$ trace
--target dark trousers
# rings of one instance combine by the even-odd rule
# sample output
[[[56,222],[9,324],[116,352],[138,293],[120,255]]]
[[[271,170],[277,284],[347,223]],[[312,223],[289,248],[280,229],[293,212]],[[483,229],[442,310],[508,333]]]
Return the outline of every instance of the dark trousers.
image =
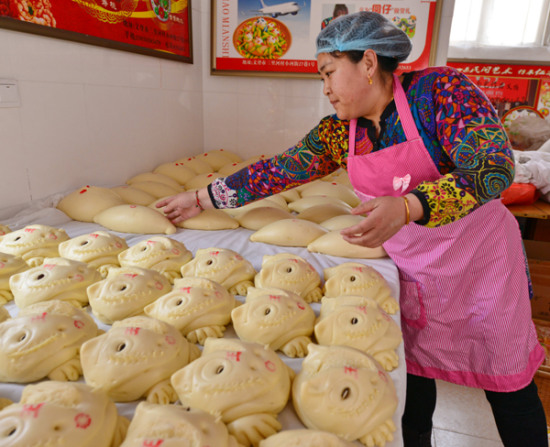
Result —
[[[491,406],[500,436],[505,447],[548,447],[548,439],[545,413],[533,380],[528,386],[520,390],[509,393],[485,391],[486,396]],[[408,374],[405,408],[402,423],[405,447],[429,447],[432,428],[432,418],[436,403],[436,384],[434,379],[429,379]]]

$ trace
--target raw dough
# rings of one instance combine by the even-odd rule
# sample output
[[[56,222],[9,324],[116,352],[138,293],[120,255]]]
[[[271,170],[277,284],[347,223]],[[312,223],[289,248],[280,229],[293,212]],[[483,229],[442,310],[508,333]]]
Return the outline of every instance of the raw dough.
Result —
[[[220,175],[225,177],[237,172],[242,169],[248,166],[248,164],[244,162],[232,162],[234,163],[227,164],[219,169],[218,172]]]
[[[333,217],[327,220],[320,223],[320,225],[330,231],[337,230],[341,230],[355,225],[362,221],[365,217],[358,215],[347,214]]]
[[[335,197],[345,202],[352,207],[358,206],[361,202],[355,193],[352,188],[337,182],[332,182],[322,181],[309,185],[301,190],[300,193],[302,198],[313,196],[324,195],[331,197]]]
[[[67,195],[57,204],[57,208],[66,214],[71,218],[78,221],[87,222],[92,222],[95,215],[111,207],[124,204],[125,202],[120,196],[110,189],[101,187],[87,185],[74,191]]]
[[[229,156],[226,156],[224,152],[217,150],[219,151],[210,151],[195,157],[207,163],[211,166],[212,171],[218,171],[221,167],[235,161]]]
[[[356,349],[343,346],[323,346],[310,344],[308,354],[302,363],[302,368],[293,381],[292,396],[294,407],[301,421],[310,429],[325,430],[335,434],[348,441],[358,440],[368,446],[383,446],[393,439],[393,433],[396,429],[393,419],[398,400],[392,379],[379,363],[370,356]]]
[[[130,205],[126,204],[110,208],[100,213],[94,217],[94,222],[99,224],[111,230],[125,233],[152,234],[172,234],[176,232],[176,227],[162,214],[156,211],[151,208],[138,205]]]
[[[88,304],[87,288],[92,284],[101,280],[101,274],[95,269],[82,262],[61,257],[45,258],[43,264],[29,269],[23,272],[12,275],[8,281],[13,294],[15,303],[20,309],[41,301],[57,300],[66,301],[74,305],[83,307]]]
[[[343,215],[349,215],[350,211],[348,207],[346,207],[336,204],[332,204],[328,204],[320,205],[315,205],[306,209],[299,213],[296,217],[300,219],[308,220],[313,222],[319,224],[333,217]]]
[[[342,200],[338,198],[325,195],[311,195],[313,196],[304,197],[289,203],[288,205],[289,209],[295,212],[299,213],[303,211],[308,208],[319,205],[335,204],[343,207],[351,211],[352,207]]]
[[[207,152],[210,154],[214,154],[219,152],[226,157],[230,159],[231,162],[241,162],[243,161],[240,155],[232,151],[225,149],[221,148],[223,149],[214,150]]]
[[[246,205],[236,208],[228,208],[223,210],[233,216],[238,218],[238,216],[242,215],[246,212],[259,207],[275,207],[283,210],[289,212],[288,207],[286,203],[283,205],[278,199],[274,199],[273,196],[252,202]]]
[[[184,188],[188,191],[193,190],[200,189],[209,185],[213,181],[217,178],[221,178],[221,174],[210,172],[208,173],[198,174],[192,179],[185,183]]]
[[[21,257],[5,253],[0,253],[0,306],[13,299],[13,294],[10,288],[9,280],[12,275],[25,271],[29,268],[28,264]]]
[[[287,203],[295,201],[300,199],[301,197],[298,191],[294,188],[279,193],[287,202]]]
[[[217,230],[234,229],[239,227],[239,222],[226,213],[219,209],[206,209],[198,215],[185,220],[183,222],[176,224],[177,226],[188,229],[199,230]]]
[[[377,270],[370,266],[355,262],[346,262],[333,267],[324,269],[324,295],[327,297],[336,297],[344,295],[359,295],[374,299],[387,313],[394,314],[399,310],[399,305],[397,300],[393,296],[392,290],[387,282],[384,278]]]
[[[146,182],[155,182],[164,184],[178,191],[181,189],[181,185],[175,180],[170,177],[163,174],[151,172],[145,172],[132,177],[126,181],[126,184],[131,185],[135,183]]]
[[[254,208],[237,216],[237,219],[241,226],[250,230],[254,230],[255,231],[273,222],[284,219],[292,219],[293,215],[289,212],[277,207],[267,206],[263,206]]]
[[[182,266],[181,271],[182,277],[189,277],[195,276],[210,279],[220,284],[224,287],[231,293],[235,295],[246,295],[248,287],[253,286],[254,276],[256,272],[252,264],[235,251],[228,249],[212,247],[197,250],[193,260]]]
[[[180,272],[181,266],[190,261],[194,257],[182,242],[165,236],[154,236],[137,243],[131,247],[125,250],[118,255],[118,260],[121,266],[135,266],[155,270],[162,274],[173,284],[174,279],[180,277]]]
[[[143,190],[126,185],[120,186],[111,188],[111,190],[117,194],[122,198],[125,203],[138,205],[147,206],[157,199],[155,196]]]
[[[301,429],[295,429],[282,431],[260,442],[259,447],[356,447],[356,444],[346,441],[339,437],[331,433],[319,430]]]
[[[328,255],[341,257],[369,259],[386,257],[387,255],[382,246],[373,248],[352,244],[344,240],[339,230],[333,230],[316,239],[307,245],[308,251],[315,253],[320,253]]]
[[[143,314],[143,308],[171,290],[171,284],[162,274],[153,270],[133,266],[131,267],[111,268],[106,278],[89,286],[87,291],[92,312],[101,322],[108,324],[133,316]]]
[[[87,384],[106,393],[116,402],[127,402],[146,397],[148,402],[167,404],[177,399],[169,380],[172,374],[200,356],[200,349],[186,341],[175,327],[167,323],[145,316],[135,316],[114,323],[107,332],[84,343],[81,348],[81,360],[84,378]]]
[[[320,316],[315,325],[314,333],[318,343],[322,345],[342,345],[356,348],[373,356],[387,371],[391,371],[398,366],[398,355],[396,350],[402,341],[401,329],[398,325],[378,304],[374,299],[361,296],[340,296],[332,298],[323,297],[321,307]]]
[[[230,433],[244,446],[257,446],[260,440],[282,429],[276,415],[284,409],[288,401],[293,372],[272,349],[257,343],[244,342],[237,339],[217,338],[207,338],[201,357],[172,375],[171,381],[183,406],[201,409],[215,415],[219,415],[227,425]]]
[[[20,402],[0,410],[0,445],[15,447],[43,446],[118,447],[125,436],[129,421],[118,414],[115,404],[103,393],[81,383],[48,381],[26,386],[23,390]]]
[[[177,181],[180,185],[184,184],[196,175],[195,171],[181,163],[173,162],[171,163],[165,163],[158,166],[154,169],[154,173],[162,174],[171,178]]]
[[[320,287],[321,279],[320,275],[310,263],[303,258],[292,253],[280,253],[273,255],[263,255],[261,270],[256,275],[254,279],[254,283],[256,287],[265,288],[275,287],[291,291],[299,295],[307,302],[316,302],[320,300],[322,296],[322,292]]]
[[[212,169],[210,165],[204,161],[198,158],[194,157],[187,157],[176,160],[176,163],[179,163],[195,171],[195,175],[201,174],[208,173],[212,171]]]
[[[297,219],[282,219],[268,224],[257,231],[250,236],[251,242],[261,242],[281,246],[307,247],[312,242],[326,233],[328,231],[316,223],[305,220]]]
[[[137,406],[125,439],[120,447],[202,447],[206,446],[217,447],[242,447],[228,431],[226,426],[216,417],[202,410],[187,408],[180,405],[163,405],[146,402],[140,402]]]
[[[22,257],[29,266],[33,267],[41,264],[45,257],[55,257],[59,256],[58,247],[60,243],[70,239],[65,230],[41,224],[33,224],[12,232],[0,237],[0,252]]]
[[[150,181],[143,181],[139,182],[136,182],[131,185],[133,187],[144,191],[152,195],[157,198],[174,195],[182,191],[182,187],[176,188],[172,187],[160,182]]]
[[[111,267],[120,267],[118,259],[118,254],[127,249],[128,245],[124,239],[109,232],[100,230],[92,233],[82,235],[75,237],[63,242],[59,245],[59,253],[62,257],[86,263],[91,267],[97,269],[104,278]]]
[[[98,327],[90,315],[86,312],[66,302],[54,300],[32,305],[20,310],[18,316],[0,323],[0,381],[7,382],[26,383],[36,381],[48,377],[53,380],[77,380],[80,376],[82,371],[79,356],[79,350],[82,343],[98,335]]]
[[[0,306],[0,323],[7,320],[7,319],[11,318],[11,317],[8,311],[4,306]],[[0,407],[1,409],[1,405]]]
[[[231,311],[240,303],[221,285],[214,281],[205,278],[195,277],[187,277],[175,280],[172,291],[162,296],[144,308],[145,314],[171,324],[177,328],[190,342],[203,344],[207,337],[222,337],[227,325],[231,322]]]
[[[4,235],[12,231],[9,227],[10,226],[0,224],[0,236]]]
[[[315,314],[312,308],[297,294],[289,291],[276,288],[257,288],[251,287],[248,291],[245,304],[234,309],[231,313],[231,318],[235,332],[241,340],[260,343],[266,345],[275,350],[279,350],[289,357],[304,357],[307,353],[307,346],[311,341],[315,319]]]

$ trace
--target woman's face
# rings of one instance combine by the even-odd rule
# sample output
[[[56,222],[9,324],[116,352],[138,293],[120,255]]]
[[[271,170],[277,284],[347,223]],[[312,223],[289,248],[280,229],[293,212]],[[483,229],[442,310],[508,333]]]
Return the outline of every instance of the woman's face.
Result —
[[[368,98],[367,92],[368,88],[368,78],[365,65],[361,62],[356,64],[344,56],[337,58],[328,53],[321,53],[317,58],[318,67],[323,83],[323,92],[328,98],[331,104],[334,108],[339,119],[346,120],[355,119],[361,116],[368,114],[368,103],[365,105],[365,98]]]

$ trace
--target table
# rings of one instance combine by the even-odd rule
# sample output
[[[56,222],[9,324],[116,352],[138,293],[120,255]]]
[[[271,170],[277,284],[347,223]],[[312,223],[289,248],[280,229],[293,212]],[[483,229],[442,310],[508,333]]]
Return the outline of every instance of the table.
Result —
[[[508,205],[507,207],[514,216],[525,219],[525,225],[522,232],[523,239],[533,239],[538,219],[550,219],[550,203],[539,200],[530,205]]]

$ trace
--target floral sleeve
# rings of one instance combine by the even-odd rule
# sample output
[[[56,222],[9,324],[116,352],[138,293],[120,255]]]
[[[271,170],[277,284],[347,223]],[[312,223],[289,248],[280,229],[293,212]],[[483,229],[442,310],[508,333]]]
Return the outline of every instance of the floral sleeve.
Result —
[[[466,76],[452,69],[444,69],[437,78],[432,90],[437,137],[443,149],[452,160],[456,168],[435,182],[423,182],[415,190],[423,197],[429,210],[429,220],[422,223],[429,227],[437,227],[454,221],[463,217],[485,203],[499,196],[513,181],[514,173],[513,154],[506,134],[492,106],[484,95]]]

